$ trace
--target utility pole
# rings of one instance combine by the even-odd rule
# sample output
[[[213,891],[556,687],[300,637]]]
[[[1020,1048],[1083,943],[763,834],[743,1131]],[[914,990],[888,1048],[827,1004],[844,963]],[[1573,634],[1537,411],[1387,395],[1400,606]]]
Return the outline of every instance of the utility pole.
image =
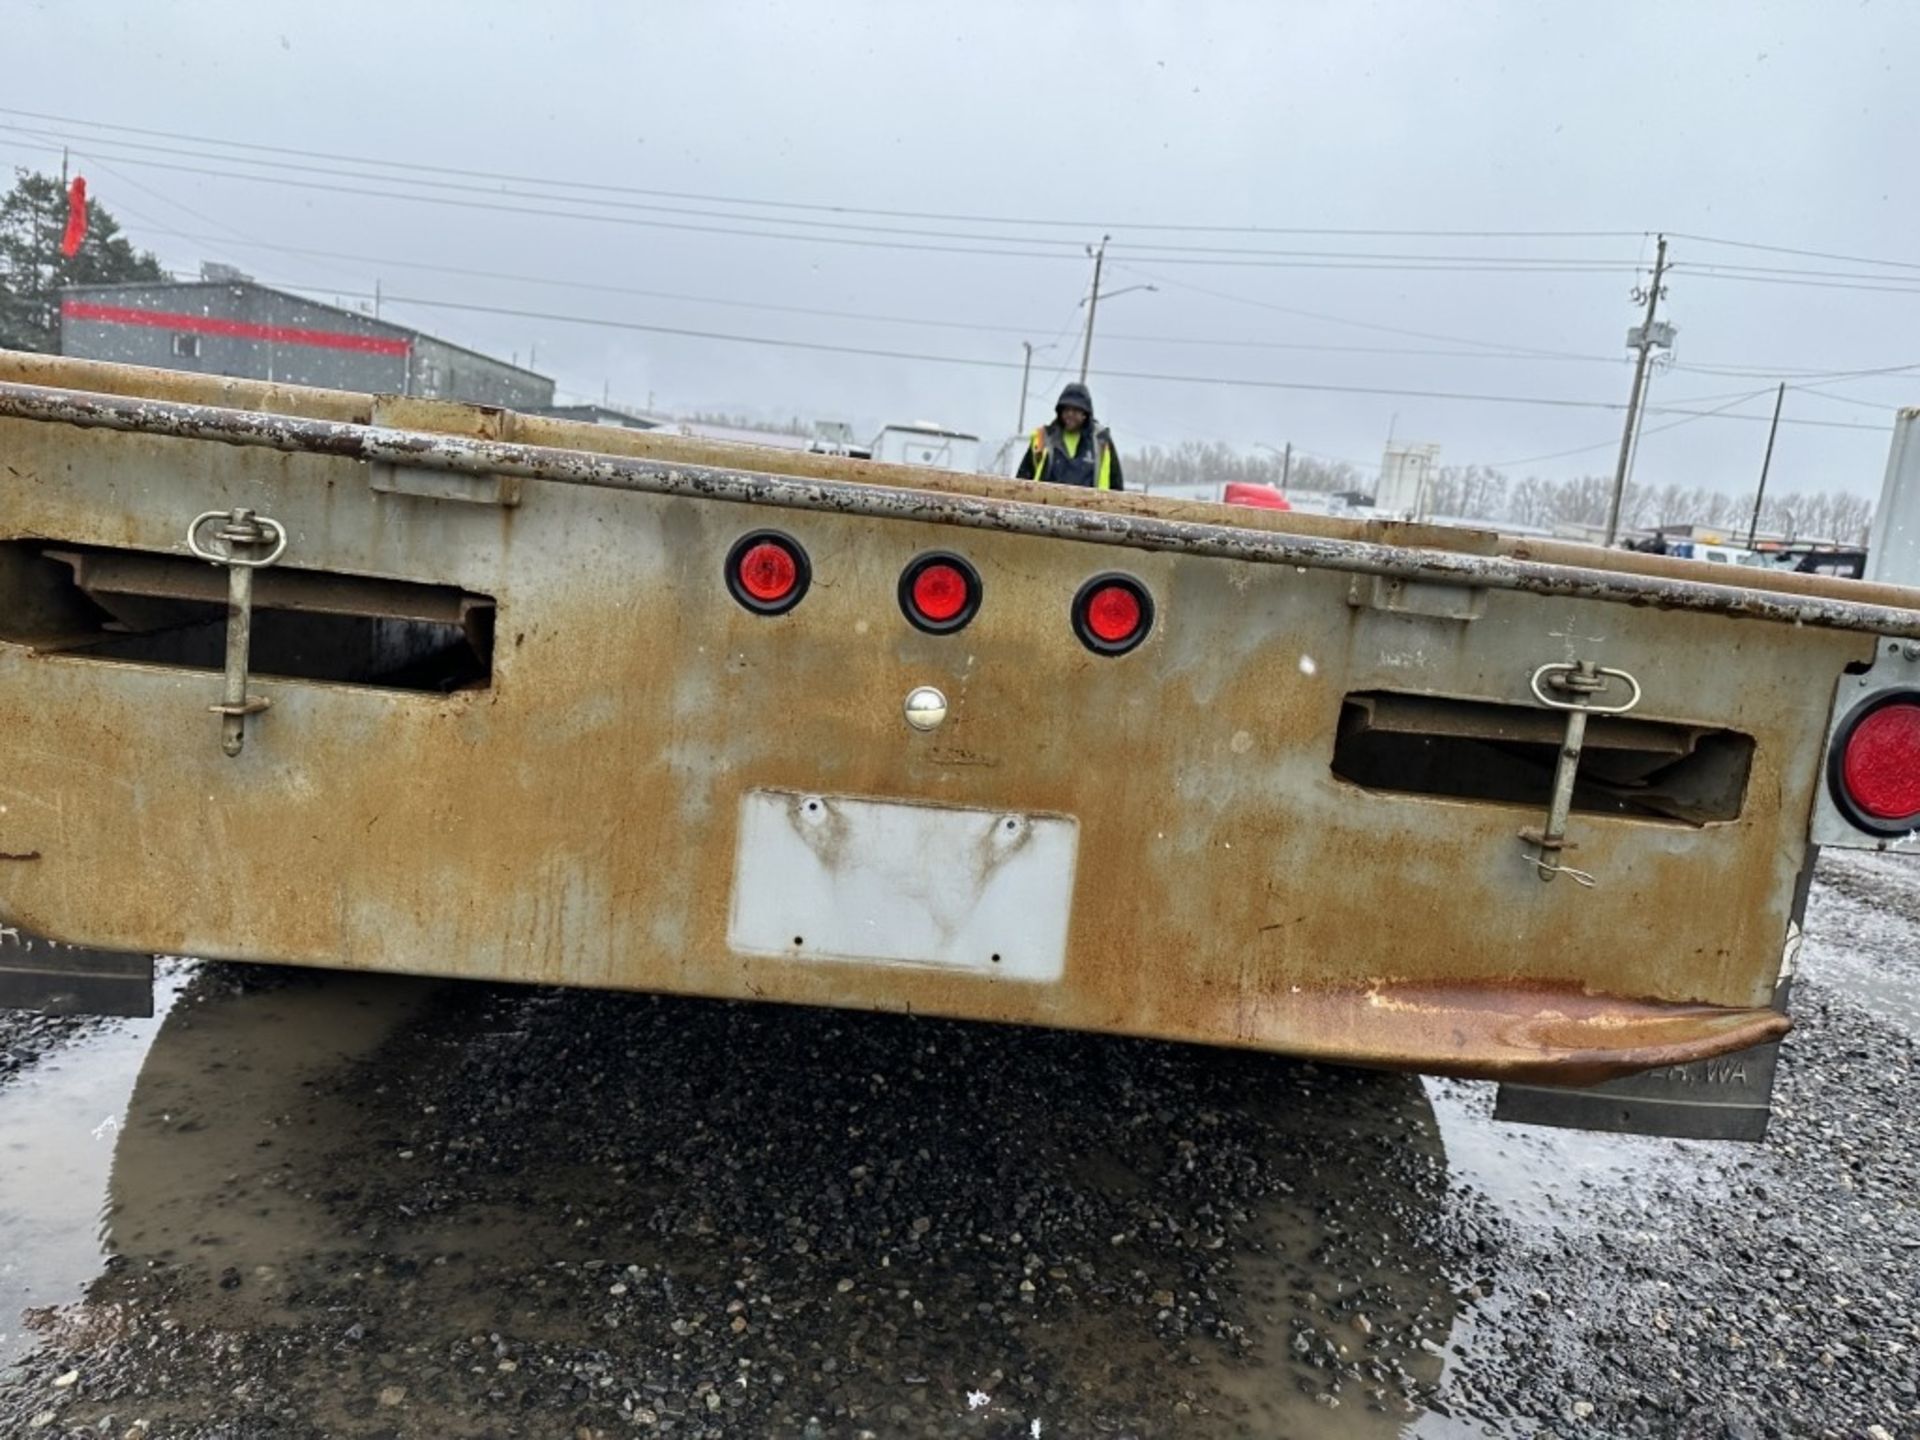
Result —
[[[42,223],[36,227],[40,232],[39,255],[33,256],[35,266],[32,279],[44,296],[54,296],[59,278],[59,239],[61,222],[58,217],[67,203],[69,188],[69,150],[63,146],[60,187],[55,206],[49,207],[42,217]],[[43,256],[47,267],[44,286],[39,285],[38,263]]]
[[[61,207],[70,206],[69,149],[63,145],[62,156],[61,183],[58,201]],[[57,252],[49,250],[50,264],[57,264],[53,257]],[[58,233],[60,228],[57,220],[54,229]],[[50,280],[57,277],[50,272]]]
[[[1292,442],[1287,441],[1283,450],[1265,442],[1255,442],[1255,448],[1266,450],[1282,459],[1283,467],[1279,489],[1284,496],[1290,481]]]
[[[1022,435],[1026,434],[1025,419],[1025,411],[1028,398],[1031,362],[1034,349],[1032,343],[1022,340],[1024,354],[1018,419],[1015,435]]]
[[[1750,550],[1754,547],[1773,452],[1784,399],[1785,383],[1781,382],[1778,389],[1764,456],[1746,547]]]
[[[1088,300],[1088,312],[1079,377],[1080,382],[1084,385],[1087,380],[1097,304],[1100,297],[1100,283],[1105,249],[1110,237],[1103,235],[1099,248],[1091,251],[1094,261],[1093,281]]]
[[[1613,547],[1618,535],[1619,517],[1630,460],[1632,454],[1651,353],[1655,345],[1655,314],[1660,299],[1667,247],[1666,236],[1660,235],[1657,240],[1656,260],[1651,281],[1646,293],[1646,312],[1642,325],[1629,333],[1629,344],[1638,350],[1638,354],[1610,501],[1605,540],[1606,547]]]

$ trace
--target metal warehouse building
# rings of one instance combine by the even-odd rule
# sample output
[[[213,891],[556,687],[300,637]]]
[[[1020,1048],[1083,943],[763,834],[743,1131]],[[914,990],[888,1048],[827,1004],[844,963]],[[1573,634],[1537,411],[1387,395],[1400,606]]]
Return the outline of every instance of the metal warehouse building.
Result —
[[[63,292],[60,351],[68,356],[283,383],[464,401],[527,410],[553,404],[553,379],[402,326],[262,285],[224,266],[207,265],[201,280],[70,287]]]

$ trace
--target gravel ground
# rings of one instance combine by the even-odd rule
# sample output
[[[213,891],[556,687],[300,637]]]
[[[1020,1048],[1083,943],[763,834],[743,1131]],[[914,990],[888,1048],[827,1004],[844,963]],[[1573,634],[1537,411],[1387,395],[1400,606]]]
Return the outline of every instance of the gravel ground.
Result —
[[[1823,869],[1770,1138],[1761,1146],[1715,1146],[1492,1125],[1491,1087],[1386,1076],[1183,1047],[889,1017],[207,966],[188,981],[148,1053],[113,1149],[109,1257],[79,1299],[35,1312],[37,1346],[0,1384],[0,1434],[303,1440],[319,1436],[1436,1436],[1920,1437],[1920,1148],[1915,1043],[1904,1000],[1919,977],[1920,872],[1843,856]],[[61,1027],[0,1018],[0,1055],[57,1048]]]
[[[1494,1433],[1682,1437],[1818,1437],[1822,1440],[1920,1436],[1920,1043],[1897,999],[1920,978],[1920,864],[1841,854],[1824,860],[1808,916],[1807,941],[1768,1139],[1756,1147],[1590,1136],[1490,1125],[1491,1086],[1437,1085],[1453,1160],[1500,1197],[1500,1292],[1456,1338],[1468,1355],[1448,1373],[1445,1395],[1465,1413],[1502,1418]],[[1874,967],[1874,984],[1838,986],[1864,965]]]
[[[1914,1043],[1839,997],[1810,986],[1798,1002],[1771,1135],[1752,1152],[1645,1155],[1631,1169],[1538,1188],[1551,1202],[1527,1208],[1501,1227],[1499,1301],[1475,1319],[1465,1361],[1449,1374],[1446,1394],[1462,1413],[1505,1419],[1493,1432],[1533,1435],[1539,1423],[1567,1435],[1723,1438],[1920,1436],[1920,1209],[1915,1206],[1915,1102],[1920,1093]],[[1510,1154],[1536,1153],[1549,1162],[1570,1145],[1509,1141]],[[1490,1112],[1490,1097],[1474,1094],[1462,1102],[1476,1118]]]
[[[0,1009],[0,1086],[28,1069],[45,1056],[58,1051],[70,1040],[98,1026],[99,1022],[86,1017],[49,1016],[28,1012]]]
[[[423,995],[371,1054],[323,1084],[276,1068],[290,1041],[278,1019],[340,1000],[339,978],[208,969],[175,1009],[135,1097],[114,1170],[117,1260],[83,1306],[43,1317],[49,1341],[0,1397],[0,1418],[61,1432],[148,1420],[159,1434],[226,1436],[657,1433],[697,1436],[1273,1433],[1344,1409],[1341,1433],[1390,1435],[1429,1398],[1457,1303],[1431,1242],[1446,1226],[1446,1174],[1432,1111],[1418,1082],[1196,1050],[1033,1031],[668,1000],[450,987]]]

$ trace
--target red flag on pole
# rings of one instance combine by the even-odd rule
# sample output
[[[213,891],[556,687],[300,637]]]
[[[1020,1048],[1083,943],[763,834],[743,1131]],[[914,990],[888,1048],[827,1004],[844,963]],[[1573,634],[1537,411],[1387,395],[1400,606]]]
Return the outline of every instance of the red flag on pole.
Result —
[[[71,183],[68,196],[68,216],[61,244],[61,254],[70,259],[77,254],[85,238],[87,227],[87,205],[86,184],[84,177],[76,176]]]

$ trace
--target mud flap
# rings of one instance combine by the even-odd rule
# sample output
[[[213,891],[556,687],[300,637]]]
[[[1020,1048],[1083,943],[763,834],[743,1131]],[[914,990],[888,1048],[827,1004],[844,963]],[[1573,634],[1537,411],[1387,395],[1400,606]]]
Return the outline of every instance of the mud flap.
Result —
[[[1588,1087],[1562,1088],[1503,1083],[1498,1087],[1494,1119],[1520,1123],[1686,1139],[1761,1141],[1768,1126],[1780,1042],[1774,1042],[1712,1059],[1658,1069]],[[1796,883],[1772,1005],[1785,1014],[1802,947],[1804,918],[1819,853],[1818,845],[1808,845]]]
[[[153,956],[62,944],[10,927],[0,926],[0,1009],[24,1009],[64,1015],[93,1015],[144,1018],[153,1015]]]
[[[1693,1139],[1760,1141],[1766,1134],[1779,1045],[1775,1042],[1718,1058],[1659,1069],[1589,1087],[1569,1090],[1517,1084],[1499,1085],[1494,1112],[1496,1120],[1561,1127]]]

